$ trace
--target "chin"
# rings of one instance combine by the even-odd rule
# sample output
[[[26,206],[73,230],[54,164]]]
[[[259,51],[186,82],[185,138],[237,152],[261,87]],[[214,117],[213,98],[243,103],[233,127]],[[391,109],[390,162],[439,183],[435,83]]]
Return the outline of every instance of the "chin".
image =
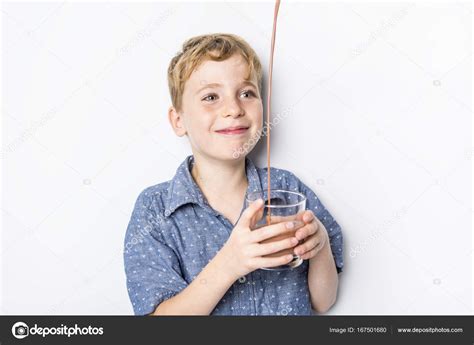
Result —
[[[244,160],[248,152],[244,152],[242,154],[241,151],[237,149],[233,150],[228,153],[222,153],[216,156],[216,158],[223,161],[234,162],[242,160]]]

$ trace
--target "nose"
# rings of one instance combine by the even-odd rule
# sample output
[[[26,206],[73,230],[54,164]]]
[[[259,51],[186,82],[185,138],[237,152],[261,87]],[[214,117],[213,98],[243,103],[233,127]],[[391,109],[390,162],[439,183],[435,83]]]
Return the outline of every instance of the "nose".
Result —
[[[223,117],[231,116],[235,118],[239,117],[244,115],[245,112],[238,100],[233,99],[229,99],[225,104],[225,108],[223,112]]]

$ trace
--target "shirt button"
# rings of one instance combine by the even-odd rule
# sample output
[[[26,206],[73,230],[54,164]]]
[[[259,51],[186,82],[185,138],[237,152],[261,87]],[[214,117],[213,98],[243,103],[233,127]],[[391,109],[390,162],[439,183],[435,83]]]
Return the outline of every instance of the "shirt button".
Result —
[[[241,276],[238,280],[239,282],[243,284],[244,283],[246,282],[246,278],[244,275],[242,278]]]

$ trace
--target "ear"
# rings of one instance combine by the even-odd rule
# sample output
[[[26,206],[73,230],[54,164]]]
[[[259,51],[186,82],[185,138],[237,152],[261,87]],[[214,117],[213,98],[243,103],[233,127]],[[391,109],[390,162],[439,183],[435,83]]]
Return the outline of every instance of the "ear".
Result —
[[[183,115],[176,110],[173,106],[171,106],[168,111],[168,119],[175,133],[180,137],[184,136],[187,132],[185,126],[184,127]]]

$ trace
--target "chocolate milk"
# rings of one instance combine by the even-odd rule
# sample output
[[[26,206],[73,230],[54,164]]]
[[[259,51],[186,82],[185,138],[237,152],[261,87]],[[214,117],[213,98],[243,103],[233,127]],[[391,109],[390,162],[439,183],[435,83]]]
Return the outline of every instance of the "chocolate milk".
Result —
[[[268,196],[267,205],[270,206],[271,187],[270,184],[271,179],[270,174],[270,153],[271,155],[270,146],[270,124],[271,102],[272,79],[273,61],[274,49],[276,32],[278,11],[279,10],[280,0],[276,0],[274,12],[273,28],[272,33],[271,50],[269,64],[269,69],[268,84],[267,88],[268,92],[267,99],[267,154],[267,189]],[[271,208],[268,208],[268,211],[266,219],[267,225],[271,225]]]
[[[280,0],[276,0],[274,12],[273,30],[272,32],[271,51],[269,65],[269,73],[267,91],[268,89],[267,102],[267,117],[266,115],[267,123],[267,190],[268,196],[267,205],[270,206],[271,186],[270,181],[271,181],[270,170],[270,157],[271,153],[270,144],[270,125],[271,103],[272,77],[273,64],[273,60],[275,41],[277,23],[277,19],[280,2]],[[286,238],[294,236],[295,230],[290,233],[287,233],[276,236],[261,242],[261,243],[265,243],[277,241]],[[271,254],[263,256],[266,257],[278,257],[282,255],[289,254],[293,254],[293,247]],[[266,224],[260,226],[266,226],[272,224],[271,212],[271,208],[269,207],[267,211]],[[276,218],[274,223],[278,223],[278,219],[277,221]]]

